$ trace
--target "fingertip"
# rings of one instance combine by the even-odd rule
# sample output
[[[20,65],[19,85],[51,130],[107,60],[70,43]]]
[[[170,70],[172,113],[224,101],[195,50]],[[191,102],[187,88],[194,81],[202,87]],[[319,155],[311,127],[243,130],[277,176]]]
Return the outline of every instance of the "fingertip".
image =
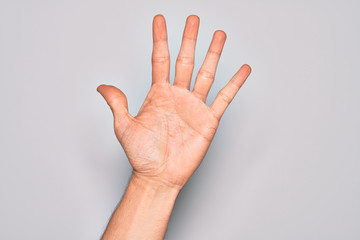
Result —
[[[156,14],[154,17],[154,19],[159,18],[163,18],[165,17],[161,14]]]
[[[214,33],[214,38],[215,36],[224,41],[225,41],[227,37],[226,33],[222,30],[216,30]]]
[[[156,23],[160,25],[164,22],[165,22],[165,19],[163,15],[162,14],[158,14],[154,16],[153,23],[156,24]]]
[[[200,18],[196,15],[190,15],[188,16],[186,21],[189,23],[193,24],[194,25],[198,25],[200,21]]]
[[[245,64],[241,67],[244,68],[247,70],[248,74],[250,74],[252,70],[253,69],[249,66],[251,65]]]
[[[104,84],[99,85],[96,89],[98,93],[99,92],[100,93],[102,87],[107,86]]]
[[[153,26],[153,38],[154,42],[161,40],[167,40],[167,36],[166,23],[164,16],[160,14],[159,14],[154,17]]]

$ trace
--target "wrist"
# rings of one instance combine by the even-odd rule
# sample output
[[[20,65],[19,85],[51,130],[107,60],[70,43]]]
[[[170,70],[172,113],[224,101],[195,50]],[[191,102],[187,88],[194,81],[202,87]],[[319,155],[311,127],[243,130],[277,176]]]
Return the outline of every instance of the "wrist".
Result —
[[[169,185],[157,179],[144,176],[133,171],[130,181],[122,199],[115,212],[114,213],[102,239],[163,239],[166,231],[167,225],[171,215],[171,213],[180,189]]]
[[[130,182],[138,187],[149,190],[149,191],[153,191],[161,193],[167,193],[173,196],[174,195],[178,195],[182,187],[165,181],[158,177],[154,176],[146,176],[139,173],[133,170]]]

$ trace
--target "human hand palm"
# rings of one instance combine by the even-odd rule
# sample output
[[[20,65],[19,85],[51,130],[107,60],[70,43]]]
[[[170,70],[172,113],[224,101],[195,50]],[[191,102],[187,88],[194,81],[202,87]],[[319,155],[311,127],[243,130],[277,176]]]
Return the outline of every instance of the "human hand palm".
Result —
[[[186,23],[181,48],[176,64],[174,85],[169,84],[169,74],[170,64],[165,20],[162,15],[156,15],[153,22],[153,33],[154,45],[152,59],[153,69],[152,74],[152,86],[137,116],[133,117],[128,113],[126,97],[121,91],[113,86],[101,85],[97,88],[109,105],[114,115],[114,126],[116,135],[124,150],[136,174],[176,187],[182,187],[199,165],[204,157],[217,129],[221,116],[251,71],[248,65],[243,65],[230,81],[219,93],[209,108],[205,102],[215,75],[217,65],[226,37],[225,33],[221,31],[216,31],[204,62],[197,76],[194,89],[190,91],[191,76],[193,71],[195,46],[199,23],[199,18],[195,16],[189,16]]]

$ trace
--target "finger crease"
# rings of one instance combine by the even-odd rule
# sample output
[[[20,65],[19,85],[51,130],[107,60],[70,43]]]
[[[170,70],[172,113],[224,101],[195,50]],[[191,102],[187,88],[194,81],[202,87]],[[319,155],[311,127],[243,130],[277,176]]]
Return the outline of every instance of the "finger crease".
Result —
[[[229,103],[232,101],[232,98],[226,93],[222,90],[219,92],[219,95],[224,102]]]
[[[209,79],[213,80],[215,76],[216,75],[212,72],[205,70],[200,70],[198,74],[203,77]]]
[[[159,39],[155,39],[154,38],[153,43],[155,43],[167,42],[167,40],[169,39],[165,38],[161,38]]]
[[[194,59],[191,57],[179,56],[181,57],[178,57],[176,61],[179,63],[186,65],[194,65]]]
[[[155,63],[160,63],[167,62],[171,59],[170,58],[169,56],[154,56],[156,57],[152,57],[152,62]]]
[[[216,51],[212,50],[209,50],[208,52],[209,54],[213,54],[217,56],[220,56],[221,52]]]
[[[185,36],[182,38],[190,41],[196,42],[197,39],[195,38],[190,37],[186,36]]]

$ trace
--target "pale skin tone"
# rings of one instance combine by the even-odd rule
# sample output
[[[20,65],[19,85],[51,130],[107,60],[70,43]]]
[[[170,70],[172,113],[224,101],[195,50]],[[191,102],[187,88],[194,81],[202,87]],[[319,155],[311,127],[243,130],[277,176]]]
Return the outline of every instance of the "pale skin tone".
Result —
[[[228,106],[251,72],[250,66],[246,64],[242,65],[236,73],[226,85],[217,95],[209,107],[205,102],[215,76],[217,65],[227,36],[222,30],[215,31],[208,52],[195,80],[194,88],[190,89],[191,78],[193,71],[196,40],[198,35],[199,17],[194,15],[189,16],[186,21],[181,47],[176,61],[174,85],[169,83],[170,62],[167,39],[166,21],[162,15],[156,15],[153,20],[152,86],[136,117],[129,115],[126,97],[122,91],[113,86],[101,84],[97,89],[111,108],[114,118],[114,126],[116,136],[123,148],[133,169],[131,179],[123,197],[112,217],[102,238],[104,240],[127,239],[163,239],[167,228],[168,223],[177,195],[200,164],[204,157],[214,136],[222,116]]]

